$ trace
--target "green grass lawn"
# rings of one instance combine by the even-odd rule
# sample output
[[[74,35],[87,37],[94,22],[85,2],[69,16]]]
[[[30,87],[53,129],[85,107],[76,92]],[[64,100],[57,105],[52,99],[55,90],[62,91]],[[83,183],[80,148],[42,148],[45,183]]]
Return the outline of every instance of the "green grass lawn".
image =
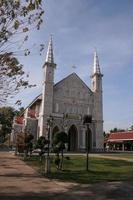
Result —
[[[74,156],[70,155],[70,161],[65,158],[64,159],[64,170],[62,171],[57,171],[53,160],[51,158],[51,173],[48,177],[52,179],[56,179],[64,181],[69,181],[88,184],[86,183],[94,183],[102,181],[116,181],[133,180],[133,162],[128,162],[120,160],[111,160],[103,158],[99,158],[93,157],[89,158],[89,171],[88,173],[85,169],[86,165],[86,160],[85,156]],[[38,156],[34,156],[30,158],[28,158],[24,161],[29,165],[36,169],[37,171],[45,176],[47,176],[43,173],[44,171],[44,163],[40,164]]]

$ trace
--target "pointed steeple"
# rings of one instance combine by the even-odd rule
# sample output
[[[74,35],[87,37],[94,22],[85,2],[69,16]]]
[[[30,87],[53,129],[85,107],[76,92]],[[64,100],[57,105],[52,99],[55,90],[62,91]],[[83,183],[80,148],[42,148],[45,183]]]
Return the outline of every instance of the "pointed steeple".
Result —
[[[96,74],[94,73],[101,74],[100,69],[99,60],[96,49],[95,48],[94,54],[94,58],[93,71],[94,69],[93,73]]]
[[[48,46],[48,48],[46,58],[46,63],[54,64],[54,60],[53,51],[53,45],[52,36],[51,34],[50,40]]]

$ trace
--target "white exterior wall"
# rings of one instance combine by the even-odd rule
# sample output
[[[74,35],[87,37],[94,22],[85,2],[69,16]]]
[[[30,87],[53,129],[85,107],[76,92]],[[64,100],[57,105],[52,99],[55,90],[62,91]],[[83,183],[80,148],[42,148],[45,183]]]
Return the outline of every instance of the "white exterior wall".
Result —
[[[94,97],[92,92],[82,81],[75,73],[73,73],[65,79],[54,86],[53,103],[53,113],[60,114],[71,114],[76,117],[77,116],[81,117],[82,119],[85,114],[89,114],[93,115],[94,114],[93,109],[94,111]],[[70,120],[66,120],[67,128],[67,132],[71,126],[74,125],[77,127],[78,133],[78,148],[81,149],[85,149],[86,144],[85,139],[86,126],[85,128],[83,125],[83,123],[81,119],[80,120],[68,119]],[[93,136],[93,132],[95,132],[92,127],[92,148],[93,146],[93,140],[94,140]],[[62,123],[62,119],[60,119],[60,124]],[[58,106],[58,113],[57,110],[57,104]]]
[[[82,81],[78,78],[76,74],[72,74],[65,80],[54,86],[53,108],[53,112],[56,113],[69,113],[80,115],[88,114],[88,108],[89,110],[91,115],[93,109],[92,108],[92,93],[86,85],[82,83]],[[58,112],[57,111],[57,104],[58,106]]]
[[[92,90],[94,94],[94,116],[95,126],[96,142],[96,148],[99,149],[103,149],[104,140],[103,133],[103,107],[102,90],[102,76],[104,75],[100,74],[97,74],[97,73],[92,76]]]
[[[44,80],[43,85],[42,100],[41,107],[42,105],[41,109],[40,118],[40,135],[38,136],[45,135],[47,134],[47,118],[52,114],[53,110],[53,93],[54,77],[54,68],[55,64],[45,63],[44,68]]]
[[[58,126],[59,130],[63,130],[63,114],[69,114],[74,116],[74,118],[69,119],[65,120],[65,124],[67,125],[66,131],[68,131],[71,126],[74,125],[77,127],[78,133],[78,148],[81,149],[85,149],[86,144],[85,137],[86,127],[83,126],[82,121],[80,118],[84,116],[86,114],[91,114],[93,119],[93,123],[90,126],[92,134],[92,148],[103,148],[103,122],[102,99],[102,89],[100,90],[96,87],[98,85],[98,81],[94,76],[94,83],[96,82],[96,84],[97,85],[93,84],[94,88],[93,87],[93,92],[87,87],[77,75],[73,73],[65,79],[64,79],[58,83],[53,87],[53,81],[49,82],[47,78],[47,83],[44,94],[42,96],[44,95],[44,99],[35,105],[35,110],[40,112],[39,113],[38,124],[37,132],[40,134],[36,137],[41,136],[39,131],[43,121],[45,127],[47,128],[47,117],[52,114],[54,118],[54,122],[52,127],[52,131],[55,126]],[[44,110],[42,110],[42,103],[44,100]],[[49,68],[49,73],[52,69],[52,73],[54,73],[53,69]]]

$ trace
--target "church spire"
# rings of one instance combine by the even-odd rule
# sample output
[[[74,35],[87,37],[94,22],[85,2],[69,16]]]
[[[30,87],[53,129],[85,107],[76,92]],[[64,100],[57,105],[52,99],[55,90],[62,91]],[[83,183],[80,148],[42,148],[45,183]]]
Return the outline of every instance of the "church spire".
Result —
[[[54,64],[54,60],[53,51],[53,45],[52,36],[51,34],[50,40],[48,46],[48,48],[46,58],[46,63]]]
[[[101,74],[100,69],[99,60],[96,49],[95,48],[94,55],[94,60],[93,71],[94,69],[93,73],[96,74],[94,73]]]

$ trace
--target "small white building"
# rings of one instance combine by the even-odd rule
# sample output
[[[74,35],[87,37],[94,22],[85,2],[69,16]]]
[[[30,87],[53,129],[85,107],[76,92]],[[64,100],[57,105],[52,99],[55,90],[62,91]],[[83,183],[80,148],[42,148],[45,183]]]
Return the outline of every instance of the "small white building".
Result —
[[[90,126],[91,133],[89,138],[89,142],[92,150],[95,149],[103,149],[103,111],[102,88],[102,78],[103,76],[100,70],[99,61],[96,51],[94,53],[93,73],[91,76],[92,84],[90,89],[80,78],[75,72],[71,74],[57,83],[54,83],[54,74],[56,67],[54,60],[52,38],[50,38],[47,53],[46,60],[43,67],[43,80],[42,93],[32,101],[30,105],[27,106],[24,113],[24,124],[31,133],[37,138],[40,136],[45,135],[47,138],[48,128],[47,120],[49,116],[52,116],[53,120],[51,127],[50,135],[51,141],[54,134],[59,131],[63,130],[67,132],[69,138],[68,151],[83,151],[86,147],[86,128],[83,124],[82,119],[85,114],[89,114],[92,115],[92,122]],[[89,73],[88,76],[89,79]]]

